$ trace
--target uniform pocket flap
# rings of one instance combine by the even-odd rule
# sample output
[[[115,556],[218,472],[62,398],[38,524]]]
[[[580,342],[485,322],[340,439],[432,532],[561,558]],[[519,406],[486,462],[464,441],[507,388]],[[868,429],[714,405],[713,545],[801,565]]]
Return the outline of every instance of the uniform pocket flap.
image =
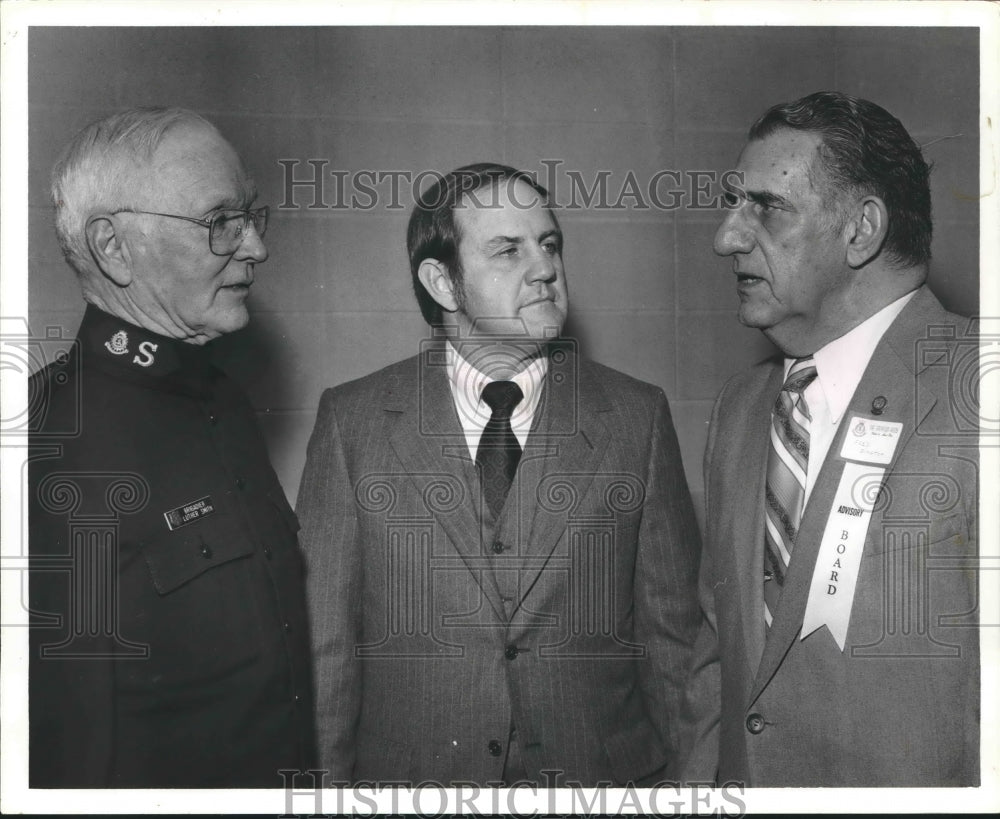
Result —
[[[184,528],[161,533],[142,542],[140,548],[153,580],[157,592],[162,595],[167,594],[214,567],[253,554],[253,545],[248,539],[240,535],[239,530],[230,517],[219,511]]]

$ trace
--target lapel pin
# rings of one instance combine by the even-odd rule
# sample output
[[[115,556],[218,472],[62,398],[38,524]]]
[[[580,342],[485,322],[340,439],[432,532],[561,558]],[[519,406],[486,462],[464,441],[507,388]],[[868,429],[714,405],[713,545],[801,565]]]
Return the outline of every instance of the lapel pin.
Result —
[[[882,415],[888,403],[887,399],[883,396],[878,396],[872,401],[871,412],[875,415]]]

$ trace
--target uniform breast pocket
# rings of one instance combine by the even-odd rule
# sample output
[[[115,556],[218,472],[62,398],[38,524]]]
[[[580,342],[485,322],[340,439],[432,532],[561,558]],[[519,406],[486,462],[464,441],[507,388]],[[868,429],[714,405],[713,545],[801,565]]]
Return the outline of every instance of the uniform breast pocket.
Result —
[[[141,561],[136,561],[120,578],[121,623],[128,639],[149,645],[148,661],[125,664],[126,680],[139,684],[196,682],[223,676],[253,662],[259,653],[261,641],[260,584],[254,584],[253,546],[230,516],[221,510],[179,530],[159,532],[140,541]]]

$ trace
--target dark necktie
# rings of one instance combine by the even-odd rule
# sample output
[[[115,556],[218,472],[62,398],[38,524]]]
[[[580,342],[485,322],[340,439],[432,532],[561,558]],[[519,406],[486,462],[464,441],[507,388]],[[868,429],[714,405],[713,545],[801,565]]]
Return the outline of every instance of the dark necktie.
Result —
[[[479,470],[483,496],[494,518],[498,517],[514,477],[521,454],[521,449],[510,423],[511,414],[524,395],[516,383],[508,381],[495,381],[485,386],[481,399],[491,408],[492,414],[482,433],[476,455],[476,463]]]
[[[809,454],[809,428],[811,417],[802,393],[818,375],[812,356],[794,361],[773,408],[770,429],[770,446],[767,469],[764,575],[765,621],[770,628],[780,598],[802,514]]]

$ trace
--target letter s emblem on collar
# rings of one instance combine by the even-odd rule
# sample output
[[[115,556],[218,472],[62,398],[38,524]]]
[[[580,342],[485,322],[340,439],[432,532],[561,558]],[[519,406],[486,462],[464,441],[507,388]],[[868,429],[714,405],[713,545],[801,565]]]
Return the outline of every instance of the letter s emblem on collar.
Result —
[[[143,367],[150,367],[154,362],[154,358],[153,353],[157,351],[158,345],[150,341],[142,341],[139,346],[139,354],[133,358],[133,363],[137,364]]]

